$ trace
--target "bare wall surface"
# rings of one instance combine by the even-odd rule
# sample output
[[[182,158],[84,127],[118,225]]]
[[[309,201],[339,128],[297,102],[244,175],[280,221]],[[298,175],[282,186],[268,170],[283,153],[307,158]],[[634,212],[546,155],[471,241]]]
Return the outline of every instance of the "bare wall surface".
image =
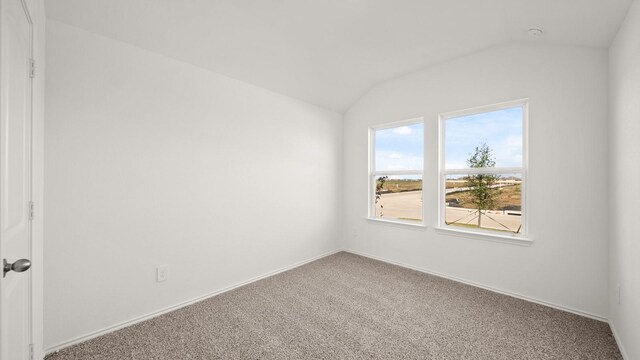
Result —
[[[342,147],[342,122],[339,114],[50,20],[47,24],[46,145],[46,233],[45,323],[44,346],[48,349],[77,338],[337,249],[340,235]],[[168,265],[168,281],[156,284],[156,266]]]
[[[526,42],[517,42],[489,49],[378,85],[360,99],[345,115],[344,170],[345,224],[344,233],[346,249],[433,271],[577,311],[600,318],[607,318],[608,225],[607,50],[579,47],[552,46]],[[529,98],[529,171],[527,179],[528,194],[529,236],[535,242],[530,246],[521,246],[447,235],[436,231],[438,206],[437,194],[438,174],[438,114],[523,98]],[[427,230],[419,231],[367,222],[367,130],[369,126],[408,119],[425,116],[426,151],[425,156],[424,199]]]
[[[629,184],[636,184],[640,176],[640,76],[640,3],[635,0],[610,49],[610,114],[611,120],[610,143],[610,159],[611,163],[610,182],[611,215],[610,220],[611,237],[610,248],[610,282],[609,293],[611,322],[617,334],[620,347],[626,354],[628,359],[640,359],[640,244],[638,233],[638,204],[640,204],[640,189]]]

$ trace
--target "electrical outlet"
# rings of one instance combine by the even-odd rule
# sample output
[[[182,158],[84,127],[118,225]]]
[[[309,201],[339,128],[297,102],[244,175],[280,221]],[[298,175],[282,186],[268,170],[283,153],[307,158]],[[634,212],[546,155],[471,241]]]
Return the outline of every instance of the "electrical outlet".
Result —
[[[620,304],[621,304],[621,288],[620,284],[617,284],[617,303]]]
[[[163,282],[167,280],[168,276],[168,265],[165,265],[157,267],[157,282]]]

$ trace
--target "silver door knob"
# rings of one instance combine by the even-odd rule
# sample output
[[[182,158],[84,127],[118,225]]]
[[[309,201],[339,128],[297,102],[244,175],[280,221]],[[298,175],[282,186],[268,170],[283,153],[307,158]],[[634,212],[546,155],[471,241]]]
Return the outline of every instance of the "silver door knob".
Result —
[[[5,277],[7,272],[12,271],[19,272],[23,272],[27,270],[31,267],[31,261],[27,259],[22,259],[18,260],[13,263],[8,263],[6,259],[3,259],[3,277]]]

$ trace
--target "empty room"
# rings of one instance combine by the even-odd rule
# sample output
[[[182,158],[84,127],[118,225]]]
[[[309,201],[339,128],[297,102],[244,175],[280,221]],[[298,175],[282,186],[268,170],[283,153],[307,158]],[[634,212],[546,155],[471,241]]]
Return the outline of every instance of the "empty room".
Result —
[[[0,288],[0,360],[329,359],[609,359],[640,360],[640,238],[638,228],[640,161],[640,0],[0,0],[0,257],[4,262]]]

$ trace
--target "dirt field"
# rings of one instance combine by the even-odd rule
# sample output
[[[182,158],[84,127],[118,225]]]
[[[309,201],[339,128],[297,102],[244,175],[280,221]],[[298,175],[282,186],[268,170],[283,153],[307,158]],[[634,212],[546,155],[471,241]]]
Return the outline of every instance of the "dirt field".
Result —
[[[505,182],[509,186],[493,189],[496,194],[495,209],[500,210],[520,210],[521,206],[521,184],[518,183],[512,184],[506,181]],[[389,179],[385,181],[383,190],[385,194],[389,193],[398,193],[411,191],[418,191],[422,190],[422,180],[405,180]],[[454,198],[458,200],[458,205],[462,208],[473,209],[475,206],[472,201],[471,195],[469,191],[462,191],[449,194],[446,197],[446,202],[454,202]],[[445,185],[447,189],[463,188],[467,186],[466,180],[447,180]]]
[[[376,216],[390,219],[413,220],[418,221],[422,220],[422,191],[410,191],[408,192],[401,192],[382,194],[379,202],[376,207]],[[482,220],[481,224],[483,228],[502,231],[516,232],[521,224],[521,218],[517,211],[507,211],[494,210],[483,212]],[[453,226],[458,226],[470,228],[477,228],[477,210],[460,207],[451,207],[447,206],[445,209],[445,221]],[[515,194],[515,186],[510,186],[500,190],[509,189]]]
[[[385,181],[383,190],[385,190],[393,193],[409,191],[415,191],[422,190],[422,180],[403,180],[389,179]]]
[[[521,184],[516,184],[514,185],[507,186],[500,188],[492,189],[496,194],[495,209],[504,210],[520,210],[522,204],[521,189]],[[459,192],[450,194],[446,196],[446,202],[453,203],[456,198],[459,202],[460,207],[470,209],[474,208],[470,192],[466,191],[467,192]]]

